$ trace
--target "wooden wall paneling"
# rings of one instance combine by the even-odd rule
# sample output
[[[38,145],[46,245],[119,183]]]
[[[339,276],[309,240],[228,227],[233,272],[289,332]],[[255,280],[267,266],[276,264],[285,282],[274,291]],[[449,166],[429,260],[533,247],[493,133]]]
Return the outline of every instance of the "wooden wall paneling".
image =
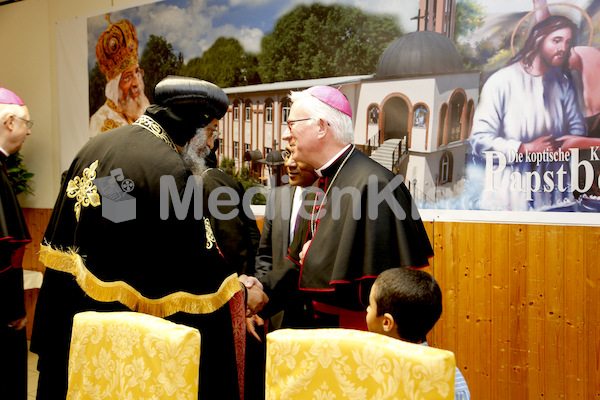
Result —
[[[565,286],[564,281],[565,235],[563,226],[553,226],[546,229],[546,235],[545,246],[541,248],[546,255],[544,262],[544,271],[538,272],[545,274],[546,312],[545,327],[546,331],[545,342],[545,379],[544,392],[546,396],[560,395],[555,398],[564,398],[565,388],[565,374],[564,351],[565,347],[564,320]]]
[[[565,227],[564,244],[564,281],[565,285],[564,298],[564,316],[563,320],[565,343],[563,351],[565,374],[565,399],[586,399],[584,385],[586,353],[584,332],[585,310],[585,275],[584,252],[585,227]]]
[[[490,238],[492,224],[476,224],[472,223],[465,226],[468,233],[467,237],[461,237],[461,242],[465,243],[467,251],[465,258],[469,260],[468,264],[472,266],[471,271],[472,276],[470,288],[471,292],[471,300],[469,309],[475,311],[470,315],[473,326],[470,343],[471,353],[477,354],[474,361],[479,398],[493,398],[491,391],[491,356],[495,350],[492,346],[491,331],[491,261],[492,251]]]
[[[586,258],[586,227],[565,227],[565,230],[565,322],[565,339],[566,345],[564,354],[566,375],[566,398],[584,399],[588,397],[585,378],[586,374],[586,366],[589,361],[588,352],[586,345],[586,295],[588,291],[586,284],[586,271],[587,267]]]
[[[23,268],[31,270],[41,271],[44,272],[45,268],[39,260],[39,255],[40,245],[43,239],[44,234],[49,221],[52,210],[50,209],[36,209],[26,208],[22,211],[32,240],[33,241],[26,246],[23,262]]]
[[[48,209],[33,209],[27,208],[22,210],[32,241],[25,248],[22,265],[24,269],[33,270],[44,272],[45,268],[39,260],[39,255],[40,245],[48,223],[52,210]],[[35,314],[35,309],[39,292],[39,288],[25,290],[25,305],[28,321],[26,328],[26,337],[30,340]]]
[[[508,291],[507,293],[509,305],[509,325],[507,329],[509,341],[509,399],[528,399],[528,365],[529,349],[522,345],[528,343],[528,310],[526,303],[528,266],[527,259],[528,250],[527,227],[523,225],[509,225],[507,239],[503,244],[504,248],[508,250],[508,263],[506,267],[509,273]]]
[[[430,221],[423,221],[424,226],[432,248],[434,247],[434,222]],[[429,260],[429,266],[423,268],[423,270],[429,273],[435,277],[435,269],[434,265],[435,261],[435,257],[431,257]],[[435,346],[436,338],[435,340],[434,328],[428,334],[426,339],[429,345],[436,347]],[[442,324],[438,322],[438,324]]]
[[[545,304],[546,300],[545,283],[546,271],[544,267],[545,251],[545,226],[527,226],[527,251],[525,255],[527,276],[524,291],[524,296],[521,301],[525,302],[527,313],[526,319],[527,323],[525,340],[516,342],[515,346],[527,352],[526,362],[519,367],[525,368],[527,373],[526,382],[527,398],[539,400],[545,394],[544,387],[544,372],[546,368],[544,353],[546,341],[545,332]]]
[[[509,238],[509,226],[504,224],[492,224],[491,229],[490,243],[491,249],[490,265],[491,269],[491,342],[490,352],[491,372],[490,376],[491,382],[491,398],[505,399],[509,398],[510,366],[510,323],[512,313],[509,294],[510,294],[510,246],[507,252],[506,243],[510,243]]]
[[[434,225],[434,262],[435,276],[440,286],[442,293],[443,309],[442,316],[434,328],[434,341],[433,346],[443,348],[454,352],[458,364],[467,360],[468,354],[458,354],[457,344],[456,340],[457,334],[458,311],[457,297],[458,289],[456,283],[458,274],[457,269],[453,264],[453,260],[454,249],[452,245],[453,241],[453,231],[454,225],[450,223],[440,223],[436,222]]]
[[[478,244],[472,242],[473,238],[472,224],[466,224],[462,226],[458,223],[452,223],[455,250],[451,264],[453,268],[456,291],[456,301],[455,306],[457,307],[456,334],[455,340],[457,344],[456,350],[457,358],[462,359],[461,366],[467,373],[468,378],[473,384],[477,393],[481,390],[482,379],[480,365],[478,365],[480,350],[480,338],[477,334],[475,321],[476,317],[475,306],[475,259],[472,250]]]
[[[600,290],[600,228],[592,229],[585,229],[584,249],[585,253],[582,266],[577,266],[577,268],[573,273],[578,273],[583,269],[585,276],[585,315],[584,323],[585,329],[584,354],[581,356],[586,358],[586,369],[585,373],[586,387],[586,398],[590,399],[595,398],[600,398],[600,308],[599,304]]]

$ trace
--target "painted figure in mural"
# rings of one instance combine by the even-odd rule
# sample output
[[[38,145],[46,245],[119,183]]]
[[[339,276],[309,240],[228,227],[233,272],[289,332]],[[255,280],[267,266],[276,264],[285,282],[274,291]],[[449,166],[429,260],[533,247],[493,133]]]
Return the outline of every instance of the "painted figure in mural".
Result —
[[[0,92],[0,224],[0,353],[2,357],[0,364],[0,398],[25,400],[27,396],[27,345],[25,328],[27,321],[24,299],[23,272],[21,263],[17,261],[17,252],[31,240],[22,212],[6,170],[6,161],[9,155],[20,150],[27,136],[31,134],[31,123],[28,109],[20,97],[2,86]]]
[[[368,293],[375,277],[385,269],[401,266],[422,267],[428,264],[428,260],[433,254],[427,234],[411,196],[401,178],[366,156],[354,146],[351,105],[342,92],[329,86],[315,86],[303,91],[291,93],[292,105],[287,123],[289,127],[281,138],[289,142],[294,160],[315,166],[319,178],[310,189],[301,215],[300,226],[289,248],[287,256],[279,267],[274,267],[259,279],[269,299],[262,316],[269,317],[300,297],[313,327],[338,327],[366,329],[365,314]],[[373,196],[384,191],[388,201],[378,202]]]
[[[472,154],[485,162],[485,186],[481,195],[479,207],[485,209],[515,211],[539,210],[561,204],[566,200],[572,200],[569,175],[569,163],[559,151],[562,143],[557,139],[565,135],[585,136],[585,122],[577,101],[577,93],[569,77],[568,65],[569,57],[577,32],[577,26],[569,19],[562,16],[552,16],[534,26],[522,49],[510,60],[507,66],[494,73],[484,84],[474,118],[470,142]],[[558,154],[557,160],[548,161],[549,154]]]
[[[107,82],[105,89],[106,101],[90,118],[90,137],[119,126],[131,124],[141,115],[150,104],[144,91],[143,70],[139,67],[138,50],[138,41],[135,27],[127,20],[122,20],[111,24],[108,13],[106,16],[109,26],[99,37],[96,47],[96,55],[99,66],[106,78]]]
[[[160,81],[155,88],[155,101],[135,123],[110,130],[89,140],[75,157],[64,180],[41,246],[40,259],[47,268],[37,304],[31,346],[31,350],[39,355],[38,399],[64,399],[67,391],[68,358],[73,315],[83,310],[108,311],[132,310],[146,313],[200,329],[201,336],[200,399],[238,399],[242,387],[245,334],[245,296],[235,268],[224,259],[206,216],[208,209],[196,200],[186,209],[176,208],[184,194],[192,191],[193,173],[181,154],[201,152],[206,145],[206,125],[215,118],[220,119],[226,112],[229,100],[223,91],[211,83],[193,78],[171,76]],[[107,189],[106,181],[112,179],[116,172],[127,184],[127,197]],[[176,398],[191,397],[179,391]]]
[[[425,127],[425,123],[427,116],[427,112],[424,106],[418,106],[415,111],[414,113],[414,117],[413,126],[418,127]]]
[[[578,92],[580,107],[586,119],[587,137],[565,135],[560,141],[563,150],[568,151],[573,148],[580,149],[579,160],[588,160],[594,171],[592,179],[588,179],[582,174],[579,180],[579,188],[581,192],[596,196],[600,195],[600,162],[591,156],[592,149],[600,145],[600,81],[597,77],[600,72],[600,49],[590,46],[573,46],[569,60],[569,66],[571,70],[571,75]],[[542,21],[551,15],[547,6],[547,0],[533,0],[536,21]]]
[[[577,84],[579,83],[582,108],[586,119],[588,130],[588,136],[600,137],[600,81],[597,77],[600,70],[600,49],[589,46],[574,46],[571,50],[569,61],[569,66],[575,76]],[[533,5],[535,12],[535,17],[537,21],[541,21],[547,18],[551,15],[547,6],[547,0],[533,0]]]

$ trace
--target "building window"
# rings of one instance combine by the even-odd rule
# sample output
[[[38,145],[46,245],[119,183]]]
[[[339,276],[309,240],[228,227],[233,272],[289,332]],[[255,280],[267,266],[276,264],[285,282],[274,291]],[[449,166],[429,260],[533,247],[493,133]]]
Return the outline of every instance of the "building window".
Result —
[[[264,147],[264,153],[265,157],[270,153],[272,149],[268,147]]]
[[[273,103],[269,101],[269,102],[266,103],[265,108],[265,122],[268,123],[272,123],[273,121]]]
[[[372,105],[369,109],[368,114],[368,118],[369,124],[378,124],[379,120],[379,107],[376,105]]]
[[[287,98],[285,98],[282,102],[282,123],[286,123],[288,119],[290,110],[290,105],[291,107],[290,100]]]
[[[453,161],[452,154],[449,152],[445,152],[442,156],[441,161],[440,159],[439,174],[440,179],[439,184],[442,185],[452,181],[452,177]]]
[[[463,109],[466,103],[466,96],[461,92],[455,92],[451,97],[449,107],[450,122],[449,137],[449,143],[460,141],[463,136],[462,131],[464,127],[463,126],[462,119]]]
[[[251,120],[251,105],[247,104],[245,106],[245,121],[247,121],[247,122]]]
[[[233,146],[233,156],[234,158],[238,158],[239,154],[239,145],[237,141],[234,141]]]
[[[291,107],[283,107],[282,114],[282,120],[283,122],[287,122],[289,116],[290,108]]]
[[[233,104],[233,117],[234,121],[238,121],[239,119],[239,107],[240,103],[237,99]]]
[[[247,143],[246,142],[244,146],[245,152],[246,153],[250,151],[250,144]]]

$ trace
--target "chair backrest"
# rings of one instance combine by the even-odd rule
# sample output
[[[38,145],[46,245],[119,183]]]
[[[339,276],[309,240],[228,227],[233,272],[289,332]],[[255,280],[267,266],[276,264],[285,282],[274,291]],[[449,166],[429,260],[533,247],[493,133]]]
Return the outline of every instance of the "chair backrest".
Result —
[[[109,312],[103,313],[87,311],[75,315],[71,340],[69,362],[67,399],[95,399],[99,398],[122,399],[181,399],[198,399],[200,351],[200,334],[197,329],[175,323],[149,315],[133,312]]]
[[[306,330],[284,329],[267,334],[266,399],[379,399],[454,399],[454,388],[455,359],[452,352],[404,342],[380,334],[348,329],[318,329]]]

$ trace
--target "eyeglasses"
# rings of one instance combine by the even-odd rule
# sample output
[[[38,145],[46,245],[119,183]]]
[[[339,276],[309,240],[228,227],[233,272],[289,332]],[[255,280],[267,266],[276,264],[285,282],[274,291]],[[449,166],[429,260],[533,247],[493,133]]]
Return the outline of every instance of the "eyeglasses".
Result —
[[[17,118],[25,122],[27,129],[31,129],[34,123],[34,121],[25,119],[20,117],[14,116],[14,118]],[[8,122],[8,118],[4,123]]]
[[[313,118],[301,118],[303,119],[289,120],[287,122],[288,129],[290,129],[291,130],[296,123],[304,121],[310,120]]]
[[[207,127],[209,127],[212,129],[212,133],[211,137],[214,139],[217,139],[221,134],[219,130],[214,125],[210,124],[208,124]]]
[[[134,72],[126,76],[123,76],[121,79],[122,82],[128,83],[132,80],[134,75],[136,75],[140,78],[139,79],[143,78],[144,74],[144,70],[140,68],[137,68]]]

